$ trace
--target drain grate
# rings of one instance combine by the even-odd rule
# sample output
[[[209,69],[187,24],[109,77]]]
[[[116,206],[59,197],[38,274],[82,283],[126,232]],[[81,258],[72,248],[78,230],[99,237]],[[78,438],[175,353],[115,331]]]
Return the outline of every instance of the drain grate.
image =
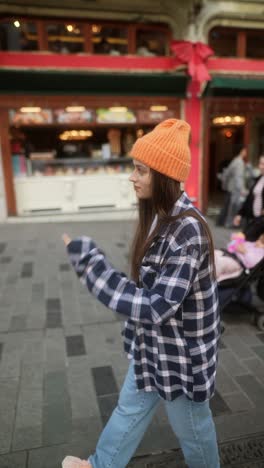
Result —
[[[224,443],[219,445],[221,464],[221,468],[264,468],[264,432],[255,436],[240,439]],[[178,449],[167,452],[134,458],[129,465],[130,468],[176,468],[187,468],[183,460],[181,450]]]
[[[262,468],[264,467],[264,433],[253,438],[236,441],[231,442],[220,445],[220,449],[221,461],[224,466],[227,465],[236,466],[234,465],[244,463],[248,464],[250,462],[250,467],[253,466],[252,462],[263,460],[262,464]]]

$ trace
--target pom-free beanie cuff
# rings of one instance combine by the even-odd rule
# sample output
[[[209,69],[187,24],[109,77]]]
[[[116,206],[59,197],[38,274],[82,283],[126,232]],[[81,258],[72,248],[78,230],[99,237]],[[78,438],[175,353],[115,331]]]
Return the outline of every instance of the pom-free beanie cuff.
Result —
[[[130,156],[136,159],[151,168],[163,174],[180,182],[184,182],[188,177],[191,165],[191,160],[189,144],[190,127],[188,123],[182,120],[174,119],[169,119],[162,122],[158,125],[150,132],[137,140],[130,151]]]

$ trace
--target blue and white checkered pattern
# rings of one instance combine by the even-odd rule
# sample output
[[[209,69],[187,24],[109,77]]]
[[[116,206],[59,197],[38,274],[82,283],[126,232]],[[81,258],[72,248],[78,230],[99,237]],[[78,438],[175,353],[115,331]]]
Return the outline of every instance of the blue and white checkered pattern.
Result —
[[[209,256],[208,239],[200,222],[195,217],[187,216],[179,219],[158,236],[154,240],[143,260],[140,271],[140,280],[138,285],[123,274],[116,271],[92,239],[87,236],[73,240],[68,246],[68,251],[72,264],[81,280],[102,303],[111,309],[128,317],[123,333],[125,350],[134,360],[135,377],[138,389],[149,391],[158,391],[161,397],[167,400],[172,400],[183,393],[189,398],[195,401],[203,401],[209,399],[214,393],[217,358],[217,347],[219,336],[219,316],[217,286]],[[175,205],[172,215],[177,215],[193,206],[184,192]]]

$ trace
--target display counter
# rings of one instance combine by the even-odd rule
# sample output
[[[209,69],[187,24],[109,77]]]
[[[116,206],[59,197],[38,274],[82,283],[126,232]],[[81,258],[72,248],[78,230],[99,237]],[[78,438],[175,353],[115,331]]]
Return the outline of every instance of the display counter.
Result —
[[[19,215],[24,215],[36,212],[48,212],[52,211],[66,213],[81,212],[98,207],[122,209],[126,209],[135,206],[136,202],[136,197],[131,183],[128,179],[132,169],[131,160],[123,158],[107,161],[90,161],[80,159],[66,160],[36,161],[31,161],[31,165],[28,176],[19,176],[14,178],[16,198],[17,202],[17,211]]]

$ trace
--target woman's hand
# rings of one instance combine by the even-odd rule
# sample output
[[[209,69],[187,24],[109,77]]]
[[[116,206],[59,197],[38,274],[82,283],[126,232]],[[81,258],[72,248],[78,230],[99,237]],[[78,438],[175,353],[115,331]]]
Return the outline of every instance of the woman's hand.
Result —
[[[62,239],[66,247],[67,246],[69,246],[67,245],[71,242],[71,238],[67,235],[69,234],[64,233],[62,236]]]

